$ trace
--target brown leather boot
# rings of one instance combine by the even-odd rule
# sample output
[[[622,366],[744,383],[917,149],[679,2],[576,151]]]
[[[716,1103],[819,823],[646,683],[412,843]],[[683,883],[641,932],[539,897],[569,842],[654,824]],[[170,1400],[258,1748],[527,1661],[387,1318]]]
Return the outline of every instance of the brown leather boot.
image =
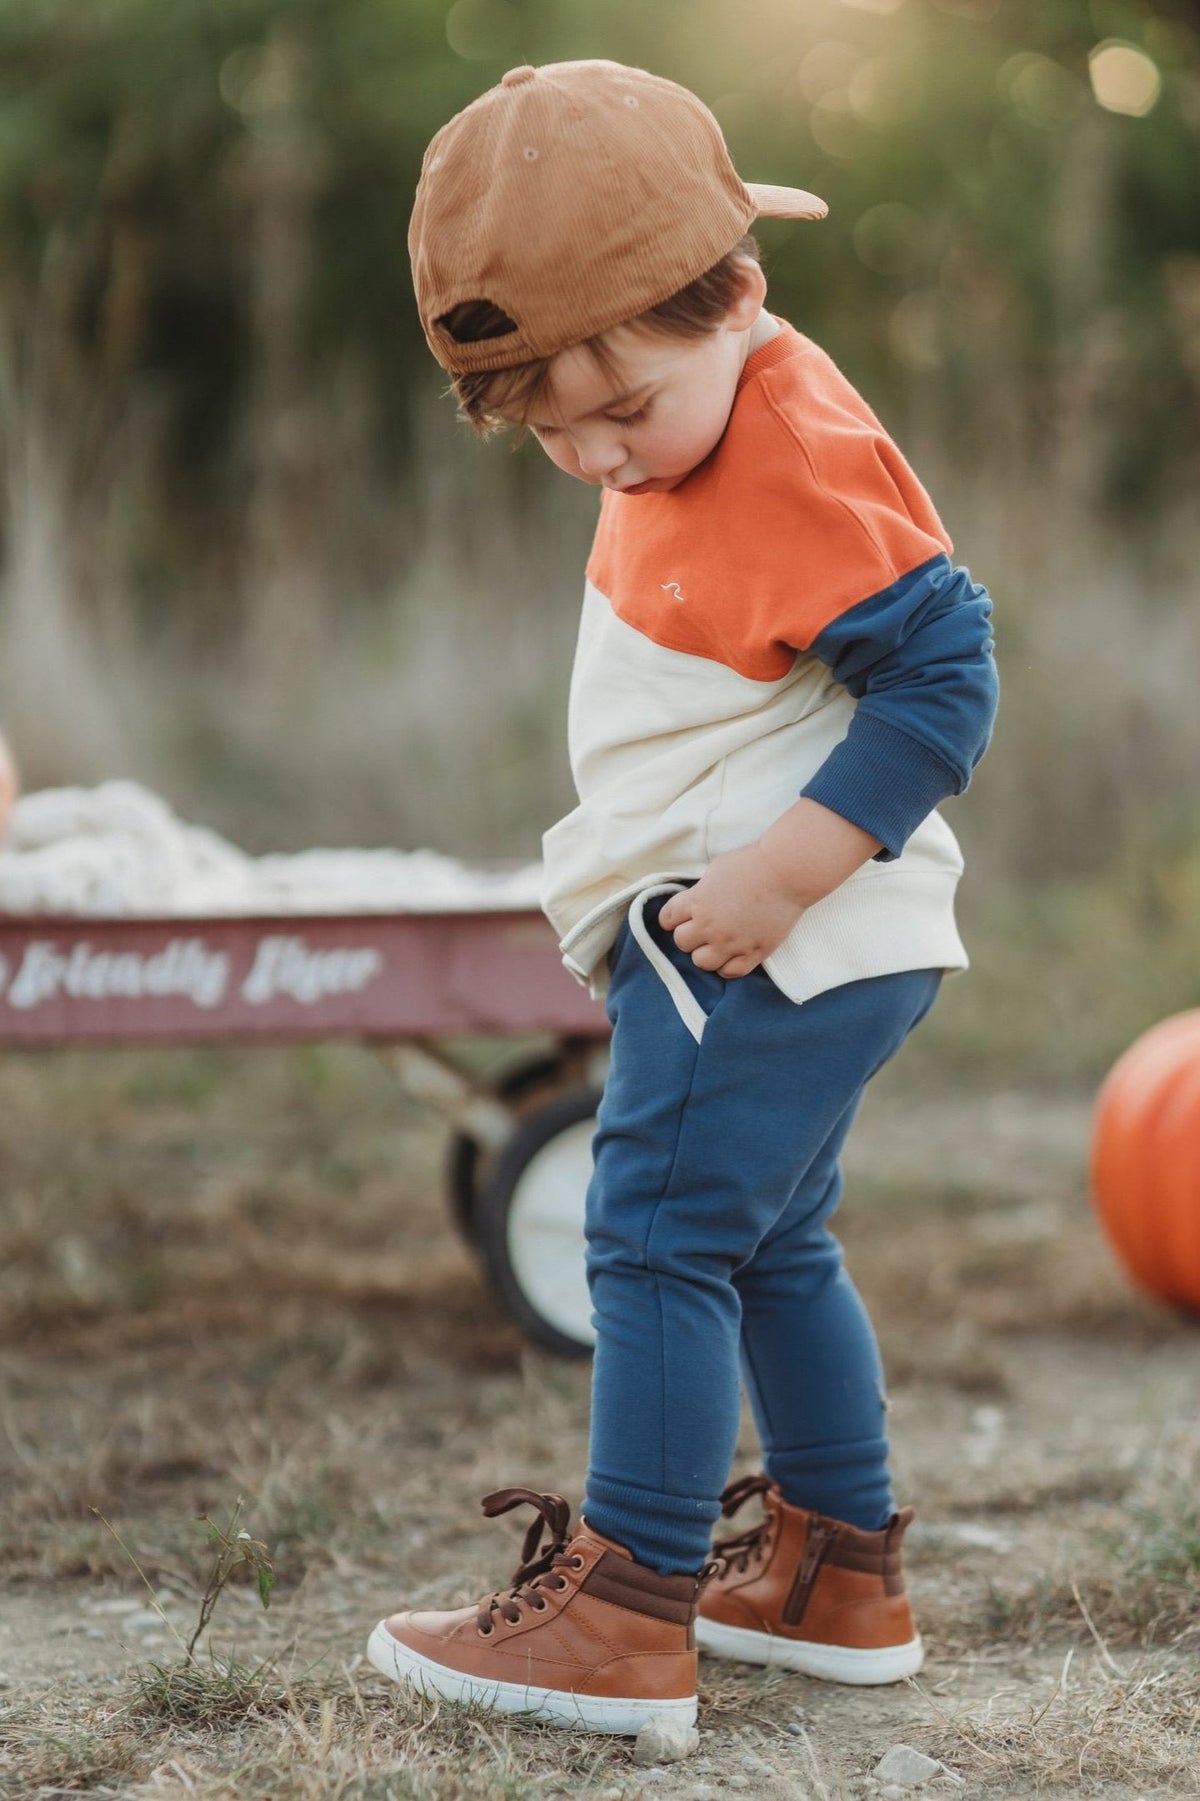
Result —
[[[696,1575],[660,1575],[635,1561],[624,1548],[589,1529],[585,1521],[571,1537],[569,1504],[558,1496],[512,1487],[483,1498],[483,1512],[491,1517],[527,1502],[539,1511],[524,1540],[521,1563],[508,1589],[451,1612],[403,1612],[378,1623],[370,1637],[367,1656],[382,1674],[426,1692],[501,1712],[516,1713],[579,1730],[635,1735],[650,1717],[668,1715],[690,1726],[696,1718],[696,1655],[694,1630],[697,1596],[710,1567]],[[544,1524],[552,1540],[539,1548]]]
[[[786,1503],[777,1485],[763,1474],[730,1485],[721,1496],[724,1516],[731,1516],[753,1495],[761,1495],[764,1521],[744,1533],[716,1542],[713,1554],[723,1568],[708,1584],[700,1602],[695,1634],[700,1649],[712,1655],[784,1667],[836,1682],[865,1685],[894,1682],[919,1670],[924,1655],[904,1587],[900,1541],[914,1514],[911,1507],[893,1515],[884,1528],[869,1532]]]

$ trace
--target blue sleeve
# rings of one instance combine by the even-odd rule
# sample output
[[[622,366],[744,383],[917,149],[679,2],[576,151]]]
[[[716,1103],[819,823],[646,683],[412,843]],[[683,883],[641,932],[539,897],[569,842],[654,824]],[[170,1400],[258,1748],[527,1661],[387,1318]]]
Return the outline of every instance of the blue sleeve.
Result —
[[[858,702],[847,733],[801,792],[880,839],[879,861],[896,858],[913,830],[943,799],[963,791],[989,740],[999,692],[990,627],[991,603],[988,592],[942,554],[900,578],[891,586],[851,608],[824,629],[809,648]]]

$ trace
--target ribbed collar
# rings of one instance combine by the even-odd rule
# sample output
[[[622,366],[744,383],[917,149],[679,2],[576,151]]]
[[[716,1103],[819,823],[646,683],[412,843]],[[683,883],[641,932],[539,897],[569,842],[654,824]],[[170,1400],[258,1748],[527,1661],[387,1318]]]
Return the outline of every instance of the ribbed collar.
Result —
[[[746,384],[760,373],[792,358],[801,352],[802,344],[800,335],[791,324],[784,320],[775,320],[781,329],[769,340],[752,353],[747,359],[740,374],[735,391],[739,393]]]

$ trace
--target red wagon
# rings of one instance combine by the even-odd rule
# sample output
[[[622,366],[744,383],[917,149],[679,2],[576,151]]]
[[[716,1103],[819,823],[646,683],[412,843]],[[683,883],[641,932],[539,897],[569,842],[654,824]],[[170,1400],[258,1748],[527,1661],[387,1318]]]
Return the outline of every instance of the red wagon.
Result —
[[[0,914],[0,1047],[161,1046],[353,1038],[377,1048],[410,1091],[435,1104],[451,1124],[446,1186],[455,1221],[479,1253],[505,1308],[533,1340],[564,1354],[584,1354],[592,1339],[583,1262],[583,1207],[608,1031],[604,1010],[562,969],[553,933],[540,912],[506,910],[250,917],[55,917]],[[536,1036],[550,1047],[509,1067],[500,1080],[483,1083],[437,1041],[459,1035]]]

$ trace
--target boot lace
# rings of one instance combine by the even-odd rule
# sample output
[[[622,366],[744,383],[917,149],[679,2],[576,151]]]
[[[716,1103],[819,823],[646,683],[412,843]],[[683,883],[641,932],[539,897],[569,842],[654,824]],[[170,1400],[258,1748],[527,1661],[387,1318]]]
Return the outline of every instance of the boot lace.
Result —
[[[563,1570],[583,1568],[583,1559],[567,1554],[570,1525],[570,1509],[566,1499],[555,1494],[543,1494],[524,1488],[508,1488],[486,1495],[481,1503],[484,1514],[492,1518],[523,1504],[532,1505],[538,1514],[526,1532],[519,1565],[508,1589],[488,1595],[478,1604],[477,1629],[482,1636],[490,1636],[495,1629],[495,1615],[512,1624],[520,1623],[524,1604],[540,1612],[548,1605],[542,1590],[563,1591],[570,1583]],[[544,1529],[551,1535],[547,1544],[540,1543]]]
[[[751,1559],[761,1560],[765,1553],[774,1527],[772,1514],[766,1513],[760,1522],[740,1533],[715,1541],[712,1548],[713,1556],[723,1570],[735,1569],[740,1573],[747,1571]],[[750,1499],[765,1495],[772,1487],[771,1479],[764,1474],[744,1478],[727,1486],[720,1496],[722,1517],[731,1518]]]

